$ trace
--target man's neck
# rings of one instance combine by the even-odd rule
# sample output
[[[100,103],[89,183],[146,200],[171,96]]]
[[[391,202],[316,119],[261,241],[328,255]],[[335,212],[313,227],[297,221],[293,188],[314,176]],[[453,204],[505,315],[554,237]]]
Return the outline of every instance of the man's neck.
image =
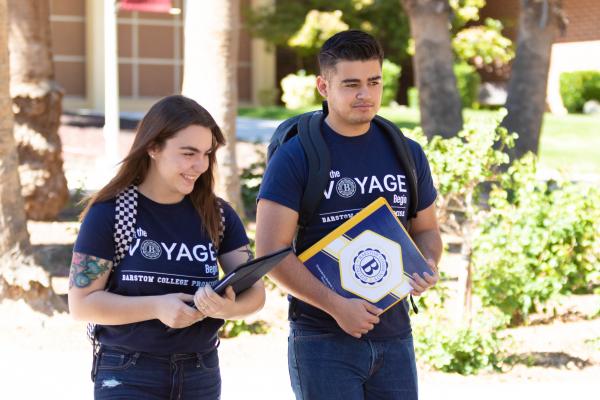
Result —
[[[343,136],[353,137],[363,135],[369,130],[371,122],[370,121],[365,123],[359,124],[348,124],[333,117],[330,113],[326,118],[325,121],[329,127],[339,134]]]

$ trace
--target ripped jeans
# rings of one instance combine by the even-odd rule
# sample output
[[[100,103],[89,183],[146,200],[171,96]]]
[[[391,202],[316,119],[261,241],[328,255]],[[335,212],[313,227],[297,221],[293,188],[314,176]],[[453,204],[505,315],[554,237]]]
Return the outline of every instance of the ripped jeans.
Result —
[[[98,354],[91,374],[95,377],[94,390],[94,399],[101,399],[189,399],[216,400],[220,399],[221,383],[218,354],[216,349],[206,354],[188,353],[184,354],[158,355],[136,352],[130,353],[114,348],[109,348],[102,346]]]

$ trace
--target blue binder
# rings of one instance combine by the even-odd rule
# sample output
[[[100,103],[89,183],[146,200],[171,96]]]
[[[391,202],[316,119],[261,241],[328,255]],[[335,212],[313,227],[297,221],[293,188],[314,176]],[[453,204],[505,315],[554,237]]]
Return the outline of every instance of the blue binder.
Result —
[[[433,274],[426,261],[384,197],[380,197],[301,254],[299,258],[310,271],[327,286],[346,298],[356,297],[365,299],[385,311],[407,296],[412,290],[409,277],[416,272],[423,276],[424,271]]]

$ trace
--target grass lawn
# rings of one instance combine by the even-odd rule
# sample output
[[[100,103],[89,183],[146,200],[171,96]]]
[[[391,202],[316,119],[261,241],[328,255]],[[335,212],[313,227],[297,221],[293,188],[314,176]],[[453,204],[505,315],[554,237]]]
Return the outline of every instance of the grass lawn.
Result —
[[[600,176],[600,116],[574,115],[557,116],[547,113],[544,117],[542,129],[540,148],[540,167],[544,169],[562,170],[566,173],[579,175],[586,174],[592,174]],[[292,111],[281,107],[259,107],[257,108],[240,108],[237,115],[248,117],[268,119],[284,119],[315,108]],[[419,124],[419,110],[404,108],[382,108],[380,114],[392,121],[402,128],[413,128]],[[495,112],[483,110],[465,110],[465,120],[493,118]]]

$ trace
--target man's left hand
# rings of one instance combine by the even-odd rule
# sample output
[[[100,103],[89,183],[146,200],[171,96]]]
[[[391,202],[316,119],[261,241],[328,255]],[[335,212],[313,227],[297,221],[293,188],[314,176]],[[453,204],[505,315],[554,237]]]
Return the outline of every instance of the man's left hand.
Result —
[[[438,268],[433,259],[428,259],[427,262],[433,272],[433,275],[428,274],[430,273],[425,272],[422,277],[417,273],[413,273],[411,281],[411,285],[413,289],[410,293],[414,296],[419,296],[428,289],[434,286],[438,282],[439,278],[439,272]]]

